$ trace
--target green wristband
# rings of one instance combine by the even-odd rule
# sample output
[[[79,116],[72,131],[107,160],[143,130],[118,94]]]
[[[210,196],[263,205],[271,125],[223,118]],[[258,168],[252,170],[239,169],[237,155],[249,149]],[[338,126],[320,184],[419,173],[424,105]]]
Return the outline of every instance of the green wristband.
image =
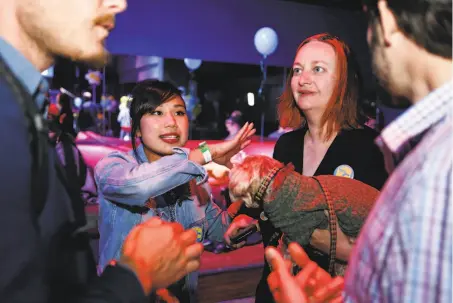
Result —
[[[205,141],[200,143],[198,148],[199,148],[202,153],[203,156],[206,163],[208,163],[212,161],[212,156],[208,146],[206,142]]]

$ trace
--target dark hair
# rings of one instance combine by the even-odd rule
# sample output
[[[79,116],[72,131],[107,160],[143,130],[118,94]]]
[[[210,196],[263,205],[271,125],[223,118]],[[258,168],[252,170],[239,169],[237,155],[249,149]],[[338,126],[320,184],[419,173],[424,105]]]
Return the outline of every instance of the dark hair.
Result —
[[[333,47],[337,58],[336,60],[337,64],[336,74],[337,84],[334,90],[321,120],[321,125],[327,125],[325,139],[327,140],[337,131],[343,129],[358,128],[364,122],[364,118],[361,113],[360,106],[358,102],[361,92],[362,83],[358,65],[352,52],[345,42],[334,36],[327,33],[322,33],[310,37],[304,40],[299,46],[296,52],[296,56],[302,47],[313,41],[318,41],[326,43]],[[293,70],[291,67],[283,94],[279,97],[278,112],[281,127],[285,127],[298,128],[306,124],[305,117],[295,102],[291,87],[291,83],[293,75]]]
[[[70,114],[68,113],[72,114],[71,97],[70,98],[67,94],[61,93],[58,96],[58,102],[61,107],[61,113]]]
[[[144,80],[136,85],[132,91],[131,96],[132,101],[130,105],[131,131],[131,141],[135,156],[139,159],[136,149],[137,148],[136,141],[136,136],[137,132],[140,128],[140,119],[146,114],[152,113],[156,108],[165,102],[177,97],[181,97],[181,91],[177,89],[174,85],[168,82],[164,82],[157,80]]]
[[[62,93],[61,92],[58,96],[58,103],[61,107],[60,114],[60,116],[64,115],[63,121],[59,121],[62,133],[68,133],[75,137],[76,136],[76,132],[73,127],[74,123],[74,118],[72,109],[71,100],[72,98],[66,94]],[[59,120],[59,118],[56,119]]]
[[[239,125],[239,127],[242,127],[244,124],[244,120],[241,112],[237,110],[233,112],[232,112],[230,116],[226,119],[226,121],[230,121],[235,124]]]
[[[387,5],[394,15],[398,26],[405,35],[427,51],[432,54],[451,59],[452,57],[452,0],[387,0]],[[376,24],[379,23],[379,11],[377,7],[378,0],[363,0],[370,23],[375,35],[376,33]]]

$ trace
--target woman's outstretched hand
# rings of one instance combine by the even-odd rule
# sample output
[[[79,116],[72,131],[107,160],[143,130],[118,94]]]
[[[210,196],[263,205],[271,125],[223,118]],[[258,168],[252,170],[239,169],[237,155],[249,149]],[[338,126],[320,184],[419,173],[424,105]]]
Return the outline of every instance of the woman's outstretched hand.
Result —
[[[255,134],[256,130],[253,123],[247,122],[236,135],[232,140],[227,141],[220,143],[209,145],[209,147],[212,157],[213,162],[231,168],[232,166],[230,159],[236,154],[243,149],[249,145],[251,141],[251,137]]]

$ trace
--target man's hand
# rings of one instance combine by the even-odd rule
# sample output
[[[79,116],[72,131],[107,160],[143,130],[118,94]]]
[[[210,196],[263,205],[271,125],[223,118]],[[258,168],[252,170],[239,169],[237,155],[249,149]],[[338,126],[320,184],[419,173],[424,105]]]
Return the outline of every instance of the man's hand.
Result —
[[[316,269],[313,265],[305,267],[303,271],[304,274],[298,282],[290,273],[287,263],[281,254],[273,247],[266,248],[265,255],[267,260],[271,266],[272,271],[267,280],[275,301],[278,303],[304,303],[308,302],[308,295],[304,290],[304,289],[308,282],[308,278],[312,275]]]
[[[208,145],[212,156],[213,162],[216,162],[218,164],[223,165],[231,169],[232,165],[230,159],[240,151],[249,145],[251,141],[251,136],[253,136],[256,131],[253,124],[247,122],[236,135],[234,139],[220,143],[216,144]]]
[[[265,253],[266,257],[272,268],[272,272],[268,278],[268,284],[276,302],[279,303],[294,303],[317,302],[326,302],[337,303],[342,302],[342,298],[341,294],[343,287],[344,281],[342,277],[332,278],[328,273],[318,266],[315,262],[311,261],[301,247],[297,244],[291,243],[288,248],[290,254],[294,262],[302,269],[295,277],[291,275],[289,267],[280,252],[272,247],[267,248]]]
[[[147,296],[152,291],[160,288],[164,288],[179,280],[187,274],[198,269],[200,265],[200,258],[203,251],[203,247],[201,243],[196,243],[196,233],[192,230],[184,231],[182,226],[178,223],[166,223],[157,218],[151,218],[151,219],[135,227],[127,237],[123,244],[122,253],[119,263],[131,269],[137,276]]]
[[[228,246],[235,248],[239,248],[243,247],[246,243],[246,241],[242,241],[242,242],[236,244],[232,244],[231,242],[231,238],[234,238],[241,230],[250,226],[254,224],[258,224],[256,220],[246,215],[241,214],[234,218],[224,235],[224,239]]]

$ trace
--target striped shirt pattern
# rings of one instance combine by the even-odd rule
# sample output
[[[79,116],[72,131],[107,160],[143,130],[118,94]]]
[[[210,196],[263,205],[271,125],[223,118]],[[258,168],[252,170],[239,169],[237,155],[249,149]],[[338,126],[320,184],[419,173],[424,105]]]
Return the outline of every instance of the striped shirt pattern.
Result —
[[[432,92],[409,109],[388,126],[376,140],[384,154],[387,168],[391,174],[365,224],[362,230],[350,260],[346,277],[345,302],[406,302],[411,303],[452,302],[452,206],[453,126],[452,120],[453,94],[453,83],[450,82]]]

